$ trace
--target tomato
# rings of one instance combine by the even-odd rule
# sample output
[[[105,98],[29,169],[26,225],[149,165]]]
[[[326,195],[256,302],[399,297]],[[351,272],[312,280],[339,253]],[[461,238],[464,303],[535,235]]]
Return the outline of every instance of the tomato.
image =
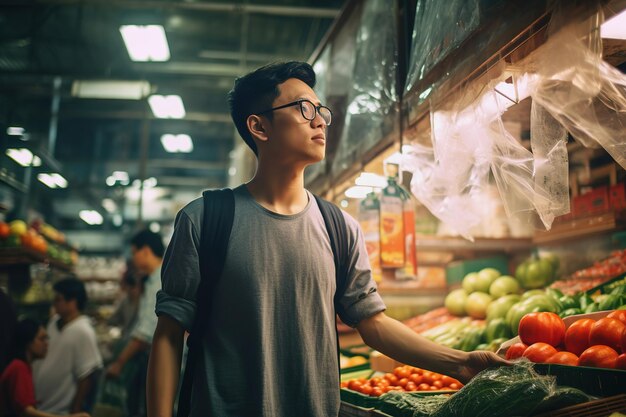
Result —
[[[522,342],[518,342],[510,346],[506,352],[506,358],[507,360],[511,360],[516,359],[522,357],[524,352],[527,348],[528,346]]]
[[[398,382],[398,386],[402,387],[404,388],[407,384],[409,382],[408,378],[400,378]]]
[[[440,388],[439,388],[435,385],[433,385],[429,387],[429,390],[434,391],[440,390]]]
[[[340,383],[340,387],[343,388],[348,388],[348,381],[343,381]]]
[[[603,368],[615,368],[618,354],[615,350],[608,346],[602,345],[594,345],[585,350],[579,357],[579,365],[582,366],[598,367]]]
[[[3,222],[0,221],[0,239],[4,239],[8,238],[11,232],[10,227],[7,223]]]
[[[417,390],[422,391],[426,391],[430,389],[430,385],[426,383],[422,383],[418,385]]]
[[[355,391],[360,391],[362,385],[359,381],[355,380],[351,380],[348,384],[348,388]]]
[[[422,378],[423,382],[429,385],[434,381],[433,376],[433,372],[429,371],[424,371],[423,375],[422,373]]]
[[[410,370],[405,367],[397,367],[396,369],[395,367],[394,374],[399,378],[397,379],[407,378],[411,374]]]
[[[538,363],[544,363],[548,358],[557,353],[556,349],[552,346],[546,343],[539,342],[531,345],[524,351],[523,356],[533,362]]]
[[[446,375],[443,375],[441,379],[441,381],[444,386],[448,386],[452,383],[457,382],[455,379]]]
[[[579,355],[590,346],[589,341],[589,334],[592,327],[595,323],[595,320],[591,319],[580,319],[575,322],[566,330],[565,337],[565,346],[568,351],[573,353]]]
[[[384,378],[388,380],[390,384],[390,385],[394,386],[397,385],[398,379],[393,373],[388,373],[384,375]]]
[[[565,333],[565,325],[562,319],[554,313],[549,312],[527,313],[520,321],[518,331],[521,341],[528,345],[540,342],[546,343],[552,346],[558,346],[563,340]]]
[[[361,390],[360,392],[364,394],[369,396],[373,391],[373,387],[372,387],[369,385],[366,384],[361,386]]]
[[[383,389],[376,387],[375,389],[374,387],[370,395],[375,397],[379,397],[384,393],[383,390]]]
[[[626,353],[621,353],[623,354],[619,355],[616,361],[615,366],[616,369],[626,370]]]
[[[434,381],[432,385],[438,387],[436,388],[441,389],[444,385],[442,381],[441,380],[437,380],[435,381]]]
[[[421,384],[423,379],[422,375],[415,373],[414,373],[409,376],[409,380],[417,385]]]
[[[576,366],[578,365],[579,360],[578,356],[570,352],[561,351],[563,352],[558,352],[547,359],[546,363],[567,365]]]
[[[616,310],[606,316],[609,318],[613,318],[616,319],[620,321],[624,324],[626,325],[626,310]]]
[[[405,389],[405,390],[409,392],[416,391],[417,389],[417,385],[414,383],[410,381],[406,384]]]
[[[592,327],[589,334],[589,341],[590,345],[606,345],[617,351],[621,351],[621,343],[622,335],[626,329],[626,325],[617,319],[605,317],[597,321]]]
[[[451,383],[449,386],[450,389],[453,390],[457,390],[461,388],[461,385],[458,383]]]

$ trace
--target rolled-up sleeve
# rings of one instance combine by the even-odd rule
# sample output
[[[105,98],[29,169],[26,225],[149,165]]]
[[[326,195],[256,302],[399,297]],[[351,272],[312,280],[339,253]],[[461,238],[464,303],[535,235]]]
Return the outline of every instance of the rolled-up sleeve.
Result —
[[[199,247],[199,226],[193,222],[191,217],[184,209],[192,209],[195,205],[197,211],[198,202],[192,202],[177,215],[174,232],[165,254],[161,274],[162,289],[157,293],[155,310],[157,316],[165,314],[177,321],[187,330],[191,329],[196,309],[196,294],[200,279],[198,251]],[[193,217],[201,218],[201,214],[196,213]]]
[[[357,221],[346,213],[344,213],[349,234],[350,259],[349,268],[349,273],[344,294],[337,307],[337,312],[343,322],[354,328],[361,320],[363,320],[385,310],[386,307],[380,295],[377,291],[377,286],[373,279],[368,256],[362,232]]]

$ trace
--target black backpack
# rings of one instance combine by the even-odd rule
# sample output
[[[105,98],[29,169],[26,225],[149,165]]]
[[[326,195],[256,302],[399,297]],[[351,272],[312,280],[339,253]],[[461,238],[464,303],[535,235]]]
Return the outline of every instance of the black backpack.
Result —
[[[179,396],[177,417],[186,417],[190,414],[193,376],[200,352],[200,340],[203,333],[207,330],[208,318],[211,308],[213,290],[223,270],[226,254],[234,217],[234,195],[232,189],[203,191],[204,213],[200,242],[200,272],[201,278],[197,293],[196,302],[197,308],[193,324],[187,341],[188,349],[187,361]],[[319,197],[314,196],[322,214],[329,237],[333,254],[336,272],[336,292],[334,298],[335,312],[340,309],[339,302],[345,291],[347,282],[349,253],[347,236],[348,232],[344,217],[340,209],[333,204]],[[339,355],[338,336],[337,338],[337,354]]]

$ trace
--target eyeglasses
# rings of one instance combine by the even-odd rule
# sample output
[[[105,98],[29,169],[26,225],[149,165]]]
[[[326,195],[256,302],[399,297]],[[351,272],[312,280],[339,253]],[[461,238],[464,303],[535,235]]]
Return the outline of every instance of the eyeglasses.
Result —
[[[272,112],[272,111],[289,107],[299,105],[302,116],[307,120],[313,121],[318,113],[321,116],[327,126],[331,125],[332,118],[332,114],[331,110],[327,107],[322,105],[316,105],[309,100],[305,99],[302,99],[260,112],[256,113],[259,115],[266,113]]]

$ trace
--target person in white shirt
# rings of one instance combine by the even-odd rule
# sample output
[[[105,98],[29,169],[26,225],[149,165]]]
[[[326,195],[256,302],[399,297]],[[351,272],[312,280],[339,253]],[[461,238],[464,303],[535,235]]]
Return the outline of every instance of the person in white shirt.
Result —
[[[34,370],[35,389],[38,408],[43,411],[62,414],[89,411],[87,401],[94,388],[95,377],[103,365],[101,355],[98,349],[95,332],[88,318],[81,314],[88,299],[83,282],[71,277],[58,282],[53,287],[55,294],[53,304],[56,314],[50,321],[47,327],[47,332],[50,338],[48,354]]]

